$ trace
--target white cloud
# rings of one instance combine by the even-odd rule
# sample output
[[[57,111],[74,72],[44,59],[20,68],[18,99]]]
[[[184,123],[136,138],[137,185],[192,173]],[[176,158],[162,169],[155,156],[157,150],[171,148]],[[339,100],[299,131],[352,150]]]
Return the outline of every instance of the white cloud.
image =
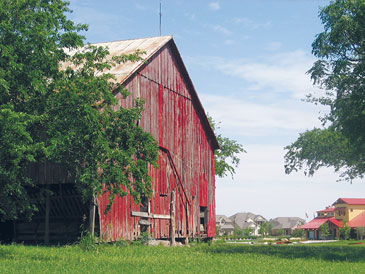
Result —
[[[243,26],[249,29],[254,30],[261,28],[267,29],[271,27],[271,21],[267,21],[263,23],[259,23],[252,20],[246,17],[241,17],[243,18],[234,17],[236,18],[231,19],[231,23],[232,21],[234,24]]]
[[[188,18],[188,19],[192,21],[195,20],[196,16],[195,13],[185,12],[184,11],[184,16]]]
[[[216,11],[220,9],[220,5],[219,2],[210,2],[212,3],[208,3],[210,4],[208,5],[210,9]]]
[[[275,42],[271,42],[266,45],[265,49],[269,51],[275,51],[279,50],[282,46],[282,43],[280,42],[273,41]]]
[[[210,27],[216,32],[221,33],[228,36],[232,34],[232,31],[231,31],[224,27],[220,25],[214,25]]]
[[[137,2],[134,3],[134,4],[136,8],[136,9],[141,10],[146,10],[147,8],[147,7]]]
[[[217,57],[208,57],[190,58],[192,62],[210,69],[215,69],[225,74],[239,78],[248,82],[246,89],[253,90],[260,92],[264,89],[272,93],[287,93],[291,97],[298,99],[302,99],[310,92],[318,90],[312,84],[310,77],[306,73],[312,65],[314,61],[313,57],[307,54],[302,50],[296,50],[291,52],[278,53],[264,58],[253,60],[234,60]]]
[[[242,98],[233,97],[200,93],[200,96],[207,112],[217,121],[222,122],[222,129],[226,133],[238,136],[265,136],[269,137],[273,135],[295,134],[298,132],[321,125],[318,119],[318,114],[312,107],[302,108],[303,103],[294,100],[274,102],[270,105],[250,102]]]
[[[227,45],[231,45],[235,44],[234,40],[228,39],[224,41],[224,44]]]

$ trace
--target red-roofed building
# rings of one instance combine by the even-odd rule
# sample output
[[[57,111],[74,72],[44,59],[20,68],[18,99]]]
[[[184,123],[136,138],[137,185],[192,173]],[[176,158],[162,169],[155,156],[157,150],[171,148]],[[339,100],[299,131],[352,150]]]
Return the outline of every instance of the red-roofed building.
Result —
[[[301,226],[300,229],[302,229],[306,231],[306,235],[308,239],[314,240],[317,239],[317,240],[324,239],[322,236],[321,230],[321,226],[326,223],[328,224],[328,227],[330,231],[330,235],[325,238],[330,239],[338,238],[339,236],[339,230],[342,226],[343,222],[338,220],[333,217],[334,209],[333,207],[329,207],[324,210],[317,211],[317,217],[308,223]]]
[[[317,217],[308,223],[300,227],[307,232],[307,239],[322,239],[321,230],[321,226],[326,223],[327,223],[330,230],[330,235],[327,239],[339,238],[340,234],[339,232],[341,227],[346,223],[347,225],[351,227],[351,234],[354,235],[358,227],[365,227],[365,198],[340,198],[335,201],[332,206],[327,208],[323,210],[317,211]]]

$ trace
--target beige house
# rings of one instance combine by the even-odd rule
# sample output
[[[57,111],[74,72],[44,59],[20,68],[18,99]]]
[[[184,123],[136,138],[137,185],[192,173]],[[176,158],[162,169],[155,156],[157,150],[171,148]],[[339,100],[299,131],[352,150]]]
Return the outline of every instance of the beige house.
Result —
[[[232,221],[227,216],[223,215],[216,215],[216,227],[218,228],[218,232],[220,236],[225,235],[233,235],[234,231],[234,226]]]
[[[305,220],[298,217],[278,217],[276,218],[275,218],[270,221],[272,224],[272,235],[280,235],[282,231],[284,235],[291,235],[293,231],[294,230],[305,223]]]
[[[244,231],[248,228],[252,231],[250,235],[258,236],[259,234],[259,230],[262,224],[268,221],[263,217],[264,216],[254,214],[250,212],[244,212],[242,213],[237,213],[229,217],[235,225],[243,231]]]

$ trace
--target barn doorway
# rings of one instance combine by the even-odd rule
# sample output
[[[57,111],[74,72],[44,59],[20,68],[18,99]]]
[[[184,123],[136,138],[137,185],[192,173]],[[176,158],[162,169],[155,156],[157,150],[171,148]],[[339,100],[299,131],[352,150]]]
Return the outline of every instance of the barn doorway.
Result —
[[[72,243],[79,240],[82,232],[88,229],[89,221],[89,209],[90,201],[84,201],[81,196],[77,191],[74,184],[54,184],[48,186],[49,194],[48,207],[47,204],[47,199],[44,198],[44,190],[42,185],[36,192],[30,194],[38,209],[30,221],[23,219],[7,222],[0,225],[1,230],[0,237],[0,241],[8,241],[23,242],[27,244],[42,244],[45,242],[46,220],[46,212],[48,211],[48,216],[49,244],[61,244]],[[98,210],[96,210],[95,227],[96,234],[98,234],[100,226],[99,221]]]

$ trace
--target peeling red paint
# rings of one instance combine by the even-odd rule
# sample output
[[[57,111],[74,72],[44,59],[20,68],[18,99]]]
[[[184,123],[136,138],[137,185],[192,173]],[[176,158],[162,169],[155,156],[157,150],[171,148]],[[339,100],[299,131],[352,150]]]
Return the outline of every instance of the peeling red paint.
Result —
[[[133,104],[132,100],[139,96],[145,99],[145,110],[140,121],[140,125],[154,136],[161,147],[158,162],[160,169],[149,167],[149,171],[152,178],[153,195],[150,201],[148,214],[170,215],[171,191],[176,190],[176,218],[175,237],[193,237],[200,232],[200,207],[207,207],[206,234],[210,237],[215,236],[215,191],[214,152],[216,140],[212,140],[211,131],[207,130],[207,121],[198,98],[184,67],[174,44],[168,43],[163,47],[142,67],[138,70],[124,83],[126,88],[131,92],[131,96],[124,100],[120,99],[122,107],[131,107]],[[107,194],[98,199],[101,235],[108,240],[129,239],[136,239],[140,233],[139,217],[132,216],[132,211],[141,211],[141,207],[135,204],[130,194],[123,198],[117,198],[109,213],[106,217],[103,213],[107,203]],[[150,218],[151,225],[149,230],[154,238],[170,238],[169,226],[171,221],[167,219]],[[119,94],[115,95],[120,98]]]

